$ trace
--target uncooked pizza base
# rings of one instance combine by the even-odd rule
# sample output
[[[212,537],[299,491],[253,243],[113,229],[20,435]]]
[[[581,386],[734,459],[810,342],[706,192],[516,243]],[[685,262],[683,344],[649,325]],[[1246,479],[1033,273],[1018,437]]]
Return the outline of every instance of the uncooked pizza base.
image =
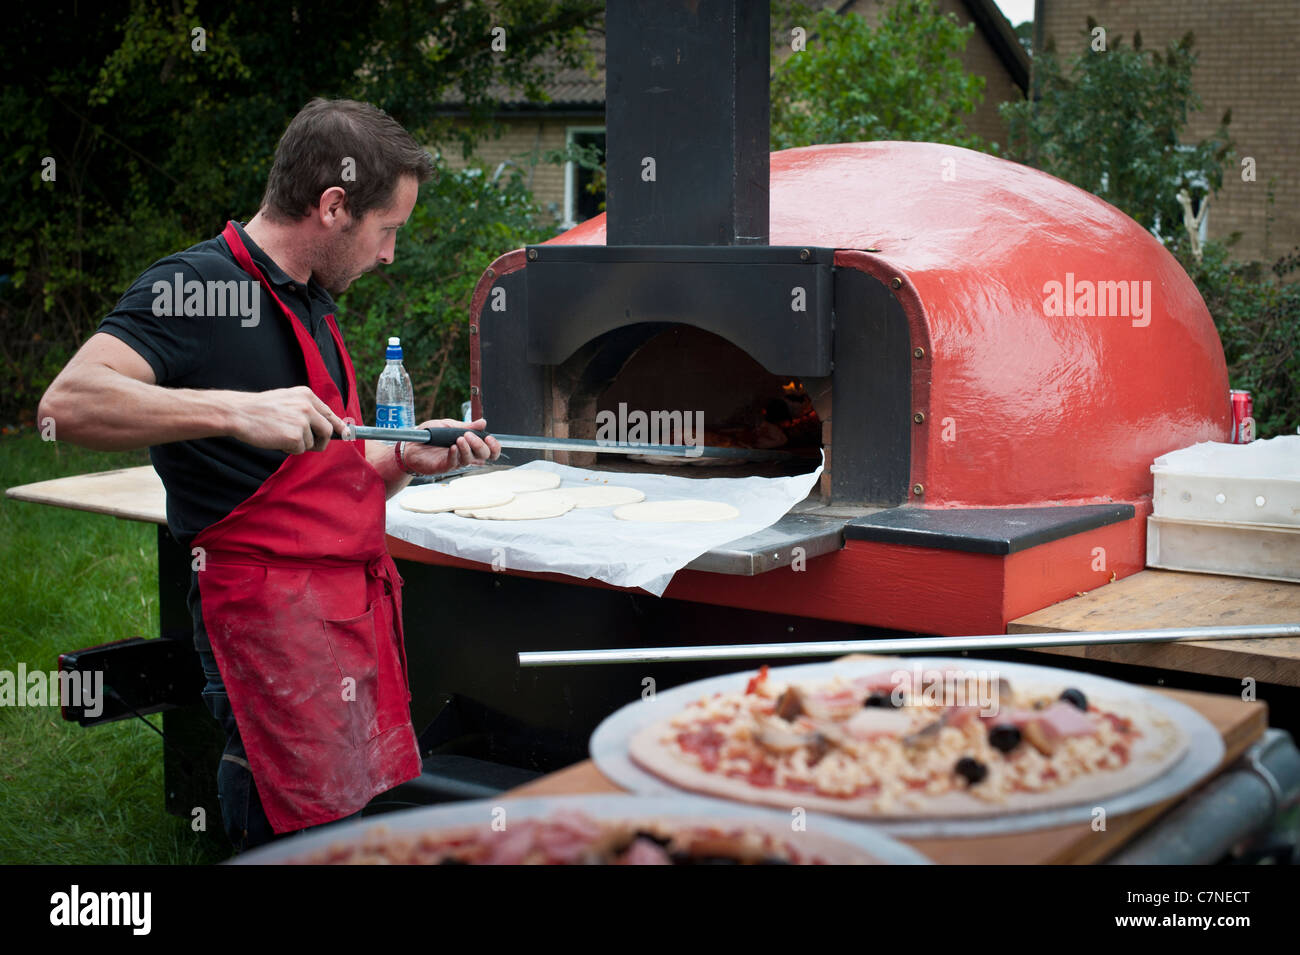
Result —
[[[560,476],[552,471],[509,469],[480,474],[467,475],[449,482],[450,487],[484,487],[503,488],[517,494],[557,488],[561,482]]]
[[[753,804],[783,807],[799,807],[861,819],[898,820],[989,817],[1062,808],[1099,801],[1137,788],[1161,776],[1181,760],[1189,745],[1184,734],[1167,716],[1144,704],[1121,704],[1097,700],[1098,706],[1131,720],[1143,736],[1134,743],[1128,764],[1116,770],[1100,770],[1077,778],[1062,787],[1039,793],[1015,792],[994,803],[958,791],[924,799],[918,809],[904,806],[886,813],[874,809],[875,797],[838,798],[771,787],[756,787],[739,779],[708,772],[678,755],[659,739],[679,731],[664,719],[639,730],[629,742],[629,755],[636,764],[682,789]]]
[[[614,516],[620,520],[657,523],[682,522],[703,522],[729,520],[738,517],[740,513],[738,509],[723,502],[694,499],[648,501],[620,506],[614,510]]]
[[[497,507],[487,507],[459,509],[455,511],[457,516],[488,520],[531,520],[552,518],[562,516],[574,507],[572,501],[561,491],[553,489],[518,494],[509,502]]]
[[[572,502],[575,508],[591,508],[615,506],[640,502],[645,499],[644,493],[638,489],[629,487],[602,485],[591,485],[556,489],[559,493]]]
[[[403,509],[419,513],[435,513],[451,511],[461,508],[492,507],[506,504],[514,498],[514,493],[504,487],[482,485],[457,488],[440,484],[414,491],[401,497],[398,502]]]

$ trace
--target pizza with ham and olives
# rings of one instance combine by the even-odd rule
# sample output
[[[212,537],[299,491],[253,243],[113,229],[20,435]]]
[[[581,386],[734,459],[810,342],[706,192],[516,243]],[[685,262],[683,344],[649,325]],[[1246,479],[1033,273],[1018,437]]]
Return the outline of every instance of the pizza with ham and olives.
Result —
[[[453,827],[422,832],[394,833],[382,825],[369,830],[364,836],[286,860],[289,864],[476,865],[708,865],[870,864],[880,861],[863,849],[806,833],[797,837],[772,827],[737,821],[648,818],[642,819],[598,819],[577,810],[561,810],[544,817],[518,819],[499,831],[488,824]],[[788,821],[779,822],[788,831]]]
[[[1162,775],[1183,757],[1189,742],[1176,722],[1136,692],[1129,698],[1092,699],[1070,685],[1013,684],[992,670],[926,669],[920,661],[879,658],[880,670],[858,666],[822,682],[783,682],[763,668],[731,692],[717,692],[635,732],[628,743],[632,762],[680,788],[745,802],[830,812],[863,819],[898,820],[934,817],[984,817],[1077,805],[1134,789]]]

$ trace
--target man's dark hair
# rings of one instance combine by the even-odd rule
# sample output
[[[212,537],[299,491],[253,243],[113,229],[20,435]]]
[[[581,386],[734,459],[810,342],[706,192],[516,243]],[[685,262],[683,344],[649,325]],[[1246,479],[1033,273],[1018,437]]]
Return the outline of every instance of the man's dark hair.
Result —
[[[358,221],[371,210],[388,206],[401,176],[414,174],[419,184],[428,181],[434,174],[433,160],[405,129],[382,110],[370,104],[356,101],[314,98],[294,117],[278,143],[262,204],[273,218],[295,220],[306,217],[318,204],[322,192],[337,185],[346,191],[346,211]]]

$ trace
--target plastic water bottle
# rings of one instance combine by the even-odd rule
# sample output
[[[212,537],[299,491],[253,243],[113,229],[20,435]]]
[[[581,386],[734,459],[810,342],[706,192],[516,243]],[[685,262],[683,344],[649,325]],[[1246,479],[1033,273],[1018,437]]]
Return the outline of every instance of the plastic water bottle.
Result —
[[[399,337],[389,337],[386,352],[386,365],[378,380],[376,404],[376,427],[401,428],[415,428],[413,393],[411,381],[402,363],[403,354]]]

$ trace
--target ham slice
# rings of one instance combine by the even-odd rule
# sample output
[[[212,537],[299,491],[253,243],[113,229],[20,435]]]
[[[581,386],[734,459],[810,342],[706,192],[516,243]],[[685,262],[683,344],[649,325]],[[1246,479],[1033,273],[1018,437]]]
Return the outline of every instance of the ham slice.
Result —
[[[620,861],[625,865],[671,865],[672,861],[665,849],[656,843],[644,838],[638,838],[626,852]]]
[[[893,737],[900,738],[912,731],[913,721],[912,714],[905,710],[872,707],[860,710],[844,724],[844,731],[848,736],[858,739],[871,739],[881,737]]]
[[[1029,709],[1007,706],[1001,706],[993,716],[981,716],[989,727],[996,725],[1009,724],[1021,729],[1030,722],[1042,716],[1042,712]]]
[[[1057,701],[1045,709],[1035,714],[1046,732],[1054,738],[1061,738],[1094,734],[1098,728],[1081,710],[1066,701]]]

